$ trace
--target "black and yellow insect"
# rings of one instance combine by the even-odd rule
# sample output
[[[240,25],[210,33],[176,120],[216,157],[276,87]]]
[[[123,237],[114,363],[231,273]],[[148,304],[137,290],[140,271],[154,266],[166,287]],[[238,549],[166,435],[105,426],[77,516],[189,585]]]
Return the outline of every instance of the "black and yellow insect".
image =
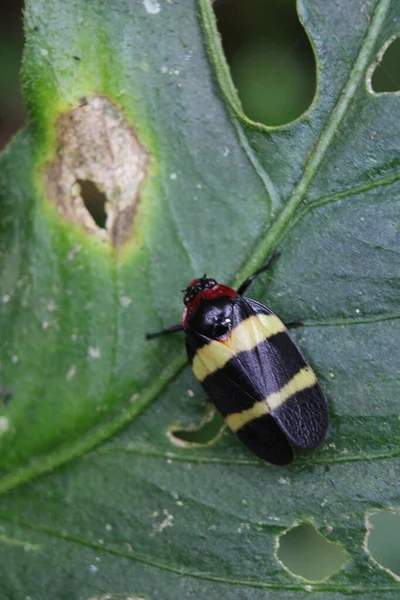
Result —
[[[267,269],[279,252],[275,252],[267,263],[244,281],[237,291],[206,277],[193,280],[185,290],[184,301],[185,306],[181,325],[147,335],[148,339],[161,335],[183,330],[186,336],[186,351],[194,374],[230,428],[251,451],[265,461],[278,465],[289,464],[293,459],[292,443],[300,448],[311,449],[317,447],[324,441],[328,426],[327,403],[318,384],[316,376],[291,337],[282,321],[269,309],[256,301],[242,296],[254,278]]]

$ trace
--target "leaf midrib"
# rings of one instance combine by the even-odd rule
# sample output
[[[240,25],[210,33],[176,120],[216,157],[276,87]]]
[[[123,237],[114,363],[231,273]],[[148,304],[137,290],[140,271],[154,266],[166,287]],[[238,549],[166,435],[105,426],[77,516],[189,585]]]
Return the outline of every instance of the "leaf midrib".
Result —
[[[264,237],[260,238],[259,242],[252,256],[239,271],[232,285],[238,285],[265,260],[266,256],[272,252],[304,199],[309,188],[332,142],[341,122],[360,83],[365,74],[366,68],[372,57],[376,41],[380,33],[390,6],[390,0],[380,0],[372,17],[360,50],[349,77],[335,106],[332,110],[326,124],[314,146],[307,161],[302,175],[295,187],[287,203],[277,217]],[[206,18],[210,18],[209,11],[213,11],[209,0],[200,0]],[[214,18],[214,31],[217,36],[215,22]]]

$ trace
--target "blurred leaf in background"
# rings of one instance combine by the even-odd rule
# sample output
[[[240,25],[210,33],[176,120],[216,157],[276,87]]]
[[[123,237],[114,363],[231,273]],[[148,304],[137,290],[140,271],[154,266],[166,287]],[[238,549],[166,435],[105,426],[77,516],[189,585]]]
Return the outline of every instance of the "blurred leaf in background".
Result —
[[[18,0],[2,0],[0,8],[0,149],[4,147],[11,137],[22,125],[25,118],[25,114],[21,91],[19,75],[23,45],[22,12],[22,3]]]
[[[295,0],[217,0],[214,4],[218,27],[222,37],[224,51],[229,63],[233,80],[238,89],[244,111],[249,118],[270,125],[280,125],[296,119],[308,108],[315,93],[316,78],[315,61],[310,42],[298,18]]]

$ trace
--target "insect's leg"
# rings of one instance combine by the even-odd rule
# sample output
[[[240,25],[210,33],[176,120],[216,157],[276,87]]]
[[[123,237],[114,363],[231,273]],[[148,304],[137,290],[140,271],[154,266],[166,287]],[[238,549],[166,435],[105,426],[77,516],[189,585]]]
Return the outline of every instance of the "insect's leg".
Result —
[[[292,328],[299,327],[304,325],[304,321],[301,319],[297,319],[290,322],[286,323],[285,322],[285,327],[288,328]]]
[[[240,286],[237,290],[238,295],[242,295],[250,285],[255,278],[262,273],[268,269],[273,261],[280,255],[280,251],[275,250],[267,262],[246,279]]]
[[[179,324],[159,331],[146,334],[146,340],[148,340],[161,336],[176,332],[183,331],[183,327],[182,324]]]

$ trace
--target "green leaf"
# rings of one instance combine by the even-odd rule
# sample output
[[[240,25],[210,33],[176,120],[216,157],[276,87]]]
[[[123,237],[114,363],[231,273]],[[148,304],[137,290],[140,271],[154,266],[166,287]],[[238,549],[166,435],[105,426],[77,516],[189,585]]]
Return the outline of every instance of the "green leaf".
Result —
[[[1,600],[19,598],[216,598],[223,599],[308,598],[312,589],[316,598],[399,598],[399,583],[371,559],[364,545],[368,516],[373,510],[398,506],[400,420],[398,416],[399,354],[399,201],[399,95],[371,93],[369,82],[379,50],[397,33],[399,9],[395,1],[348,2],[302,1],[298,12],[313,45],[318,71],[317,93],[309,110],[297,121],[275,129],[251,122],[243,114],[223,56],[209,0],[177,2],[149,0],[83,1],[29,0],[25,12],[26,41],[23,80],[30,121],[0,158],[0,328],[1,448],[0,550]],[[329,402],[331,428],[326,444],[316,452],[299,453],[294,465],[283,469],[262,464],[226,432],[209,444],[177,444],[169,431],[202,422],[206,410],[204,394],[186,366],[181,335],[145,343],[145,332],[180,322],[181,288],[204,271],[224,282],[237,284],[278,247],[283,251],[270,276],[254,284],[251,295],[268,305],[286,321],[302,318],[306,326],[294,334],[317,372]],[[311,585],[285,569],[275,554],[278,536],[298,522],[311,522],[328,540],[340,543],[347,554],[346,566],[331,577]],[[105,194],[113,221],[108,230],[97,228],[83,208],[75,181],[91,181]]]

